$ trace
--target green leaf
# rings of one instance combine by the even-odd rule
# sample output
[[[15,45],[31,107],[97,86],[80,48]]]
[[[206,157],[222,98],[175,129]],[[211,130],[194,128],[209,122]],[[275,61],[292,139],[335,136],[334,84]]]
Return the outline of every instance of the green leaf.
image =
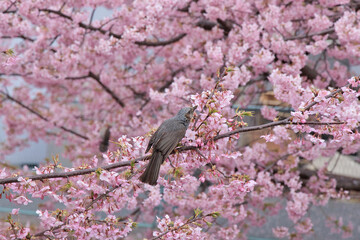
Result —
[[[6,55],[12,56],[14,53],[13,49],[7,49],[5,52]]]
[[[97,168],[95,172],[98,177],[100,176],[103,170],[102,168],[98,168],[98,170]]]
[[[195,217],[198,217],[203,211],[198,208],[194,210]]]
[[[131,167],[133,168],[135,165],[135,160],[132,160],[130,164]]]
[[[250,111],[240,111],[241,116],[248,116],[253,117],[254,116],[254,112]]]
[[[211,213],[211,216],[214,218],[216,218],[220,216],[220,213],[218,212],[215,212]]]
[[[60,190],[65,192],[69,190],[72,186],[72,184],[70,181],[68,182],[60,188]]]
[[[131,226],[131,228],[136,228],[138,224],[136,223],[138,222],[133,222]]]
[[[233,72],[234,70],[234,68],[232,67],[227,67],[226,70],[226,72]]]
[[[126,170],[125,173],[125,178],[127,178],[131,176],[132,174],[131,170]]]

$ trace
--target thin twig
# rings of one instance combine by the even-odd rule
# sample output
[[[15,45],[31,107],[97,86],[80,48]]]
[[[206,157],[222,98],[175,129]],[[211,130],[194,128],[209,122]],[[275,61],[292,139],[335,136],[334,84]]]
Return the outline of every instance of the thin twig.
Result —
[[[89,25],[91,25],[93,20],[94,14],[96,10],[96,6],[92,11],[89,22]],[[82,46],[85,40],[85,38],[88,32],[86,28],[84,35],[83,33],[83,36],[80,46]]]
[[[162,237],[167,234],[167,233],[176,231],[184,227],[185,226],[197,221],[205,218],[206,217],[210,216],[213,214],[208,214],[206,215],[201,217],[200,215],[192,218],[193,219],[188,219],[187,222],[186,222],[178,227],[170,229],[155,237],[150,240],[153,240],[160,239]]]
[[[329,171],[331,174],[336,167],[340,158],[341,154],[340,152],[338,155],[335,163],[331,170]]]
[[[303,35],[287,37],[284,38],[285,41],[299,39],[310,38],[314,36],[321,35],[330,34],[328,33],[332,33],[336,30],[334,29],[336,28],[332,27],[328,29],[327,29],[317,32],[311,34],[307,34],[307,33]]]

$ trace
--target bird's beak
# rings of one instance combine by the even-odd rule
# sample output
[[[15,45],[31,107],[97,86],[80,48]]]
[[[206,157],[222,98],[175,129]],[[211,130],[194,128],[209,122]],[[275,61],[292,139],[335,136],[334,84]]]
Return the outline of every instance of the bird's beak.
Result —
[[[194,112],[196,110],[197,106],[195,106],[191,108],[191,111]]]

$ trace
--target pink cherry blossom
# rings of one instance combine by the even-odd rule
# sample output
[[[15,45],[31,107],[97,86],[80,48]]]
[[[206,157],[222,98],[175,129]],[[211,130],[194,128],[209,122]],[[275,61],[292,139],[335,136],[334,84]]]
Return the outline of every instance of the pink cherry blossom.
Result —
[[[13,209],[11,213],[14,215],[18,215],[20,209],[18,208],[14,209]]]
[[[30,238],[77,239],[161,238],[166,239],[245,239],[250,228],[262,227],[268,220],[267,215],[276,217],[284,207],[293,225],[273,227],[274,237],[295,239],[308,238],[318,229],[308,214],[310,207],[324,206],[333,199],[349,198],[329,172],[328,163],[314,170],[309,178],[304,178],[307,164],[311,165],[320,158],[332,158],[338,151],[348,159],[360,150],[359,79],[356,66],[360,65],[360,16],[356,2],[345,0],[294,1],[256,1],[236,0],[182,1],[178,0],[116,1],[85,0],[81,1],[18,1],[2,0],[0,4],[0,75],[1,119],[5,137],[1,139],[0,155],[4,165],[0,172],[0,179],[3,187],[0,197],[12,204],[8,220],[0,224],[0,239]],[[182,107],[198,106],[184,137],[160,167],[158,183],[155,187],[143,183],[138,179],[154,150],[145,152],[151,136],[162,122],[174,116]],[[10,156],[40,141],[61,146],[64,151],[49,153],[49,158],[33,168],[18,168],[5,160]],[[354,227],[346,215],[327,219],[328,226],[337,236],[350,237]],[[20,222],[22,214],[15,204],[31,204],[38,212],[36,224]],[[259,110],[269,122],[262,125],[258,120]],[[138,225],[145,226],[139,236]],[[157,228],[150,227],[156,220]],[[23,163],[31,159],[24,156]]]
[[[274,235],[278,238],[284,238],[289,236],[290,235],[288,231],[288,228],[286,227],[277,227],[272,230]]]
[[[275,109],[267,106],[265,106],[261,108],[261,113],[265,119],[270,120],[274,120],[276,117],[278,113]]]
[[[30,200],[24,196],[20,196],[16,198],[15,197],[14,201],[19,204],[27,205],[33,201],[31,200]]]

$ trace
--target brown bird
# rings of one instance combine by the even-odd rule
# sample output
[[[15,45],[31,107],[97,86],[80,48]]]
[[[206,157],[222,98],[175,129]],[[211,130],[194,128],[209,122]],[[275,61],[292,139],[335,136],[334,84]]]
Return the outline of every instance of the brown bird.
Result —
[[[145,154],[149,151],[152,146],[153,152],[149,163],[146,168],[146,169],[139,179],[143,182],[152,185],[156,185],[159,174],[160,166],[181,140],[185,135],[186,131],[193,116],[193,114],[197,106],[193,107],[187,107],[183,108],[173,117],[164,121],[157,130],[152,136],[149,142]]]

